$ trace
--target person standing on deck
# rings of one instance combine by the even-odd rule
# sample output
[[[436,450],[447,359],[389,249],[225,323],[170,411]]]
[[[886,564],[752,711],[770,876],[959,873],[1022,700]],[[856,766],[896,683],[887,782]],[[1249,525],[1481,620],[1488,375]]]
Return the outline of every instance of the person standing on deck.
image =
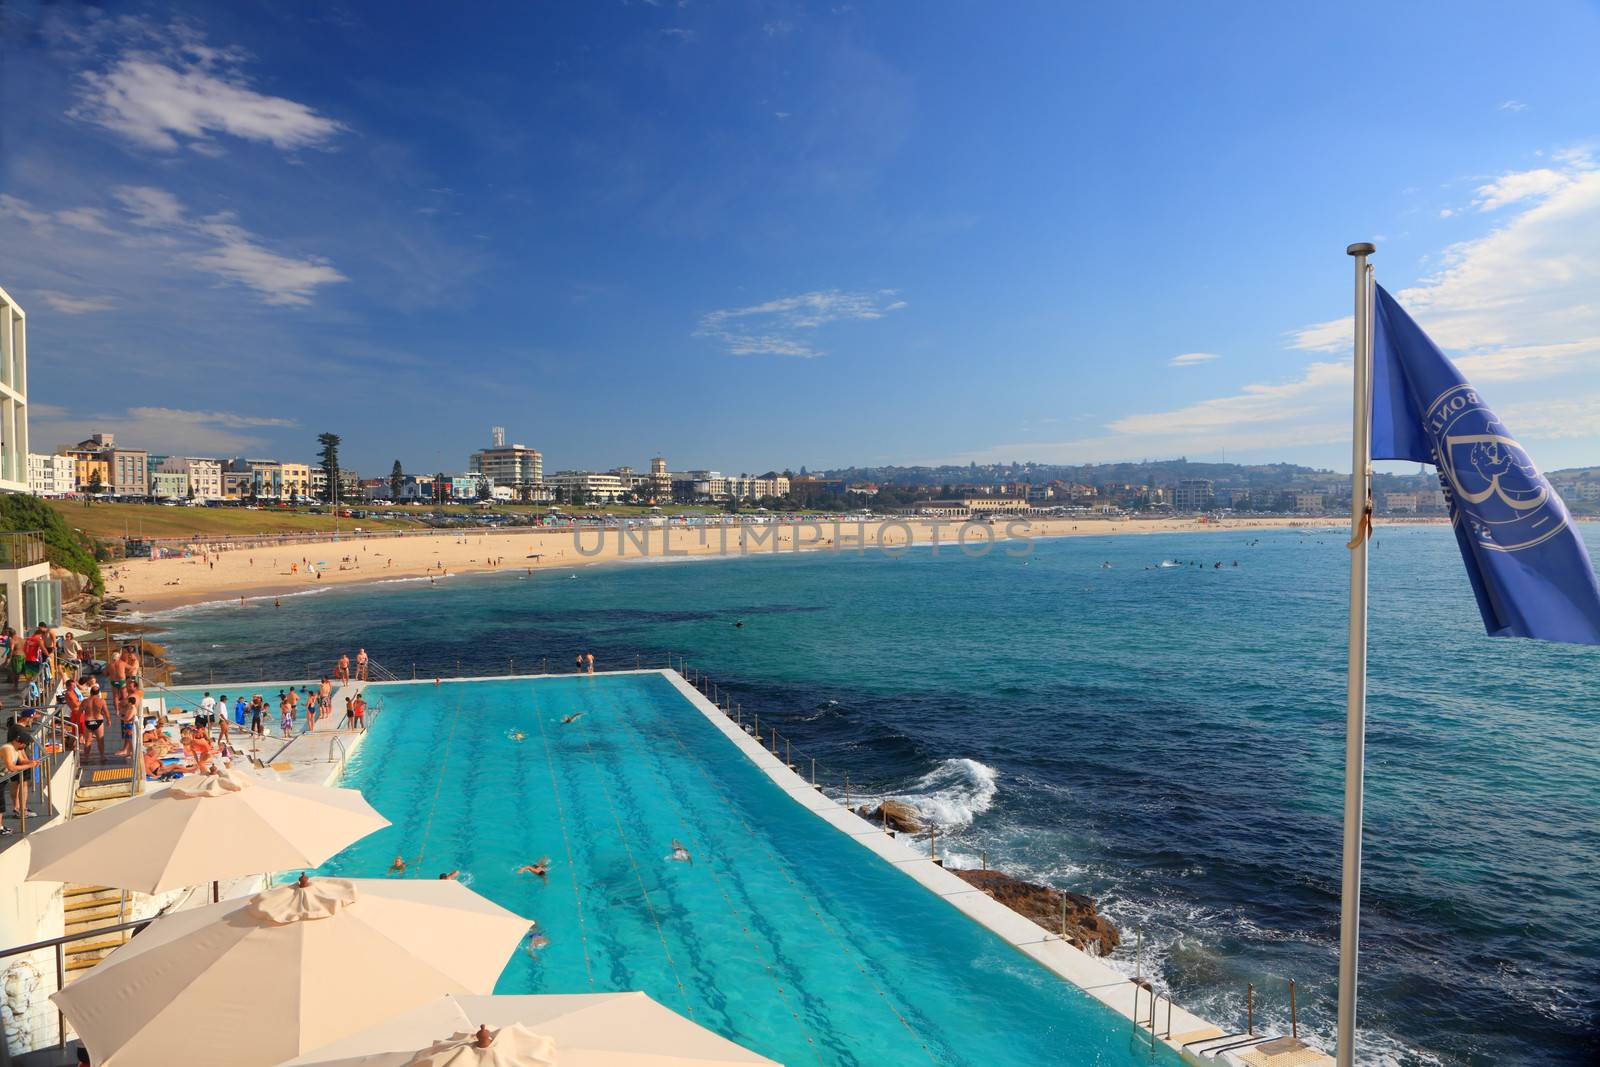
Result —
[[[583,673],[585,666],[584,656],[581,651],[575,655],[574,665],[575,664],[575,673]]]
[[[358,651],[356,662],[356,680],[363,682],[368,681],[368,656],[363,646]]]
[[[120,713],[124,704],[122,691],[126,675],[126,664],[120,649],[116,654],[108,658],[106,669],[106,674],[110,685],[113,707]]]
[[[364,697],[359,692],[351,703],[349,714],[352,728],[361,731],[365,731],[365,714],[367,707]]]
[[[341,654],[336,666],[335,677],[340,684],[348,683],[350,677],[349,673],[350,661],[348,654]]]
[[[587,652],[585,655],[586,673],[592,675],[595,671],[595,658],[592,652]]]

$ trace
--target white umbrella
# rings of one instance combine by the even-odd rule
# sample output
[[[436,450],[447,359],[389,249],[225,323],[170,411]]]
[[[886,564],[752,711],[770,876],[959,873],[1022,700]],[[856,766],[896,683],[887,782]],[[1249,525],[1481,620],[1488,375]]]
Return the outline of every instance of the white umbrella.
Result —
[[[640,992],[590,994],[447,997],[415,1009],[290,1061],[282,1067],[497,1067],[514,1064],[523,1067],[780,1067],[775,1063],[684,1018]]]
[[[165,790],[140,796],[32,835],[28,879],[110,886],[151,894],[261,872],[316,867],[354,841],[390,824],[355,790],[289,783],[236,773],[186,777]]]
[[[137,1067],[185,1060],[242,1067],[267,1067],[444,996],[488,993],[531,924],[452,880],[308,879],[247,898],[168,914],[108,956],[88,975],[52,997],[101,1067]]]

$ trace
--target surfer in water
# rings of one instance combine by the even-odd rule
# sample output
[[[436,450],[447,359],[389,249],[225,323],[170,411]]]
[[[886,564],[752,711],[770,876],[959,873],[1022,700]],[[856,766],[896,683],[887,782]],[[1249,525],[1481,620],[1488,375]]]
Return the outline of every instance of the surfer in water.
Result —
[[[666,858],[670,861],[693,864],[693,858],[691,854],[683,844],[678,839],[674,838],[671,843],[672,850],[670,855]]]

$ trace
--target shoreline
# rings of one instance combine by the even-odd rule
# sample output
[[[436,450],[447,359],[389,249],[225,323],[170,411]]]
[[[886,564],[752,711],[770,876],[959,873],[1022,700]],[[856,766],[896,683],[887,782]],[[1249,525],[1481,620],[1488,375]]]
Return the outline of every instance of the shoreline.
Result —
[[[750,526],[557,529],[522,528],[426,536],[380,537],[256,548],[207,549],[197,540],[197,555],[153,560],[124,560],[107,569],[107,615],[123,618],[230,601],[309,595],[342,586],[439,580],[459,575],[523,570],[528,573],[604,563],[772,555],[787,552],[901,550],[936,543],[941,549],[983,554],[1020,540],[1183,533],[1215,533],[1348,526],[1348,519],[1329,517],[1258,518],[1203,523],[1193,519],[1000,519],[994,524],[892,519],[865,523],[818,521]]]

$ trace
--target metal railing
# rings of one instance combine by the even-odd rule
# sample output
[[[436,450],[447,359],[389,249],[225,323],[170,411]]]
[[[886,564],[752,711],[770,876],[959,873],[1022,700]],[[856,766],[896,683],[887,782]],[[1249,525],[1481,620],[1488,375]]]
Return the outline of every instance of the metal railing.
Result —
[[[41,534],[35,531],[0,532],[0,569],[16,569],[47,562],[47,546]]]

